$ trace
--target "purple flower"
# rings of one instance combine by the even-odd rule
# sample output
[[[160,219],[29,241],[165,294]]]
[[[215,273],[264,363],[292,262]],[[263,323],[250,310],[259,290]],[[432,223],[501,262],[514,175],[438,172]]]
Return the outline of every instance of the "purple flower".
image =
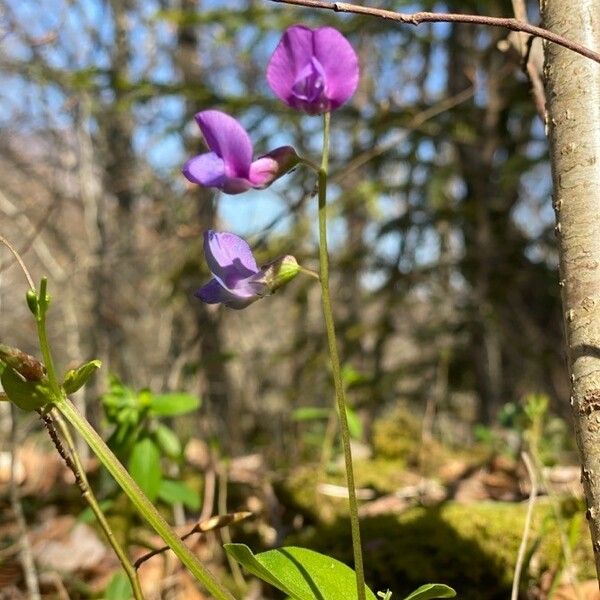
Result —
[[[185,177],[191,182],[207,187],[216,187],[229,194],[239,194],[251,188],[260,189],[266,187],[276,179],[286,173],[298,163],[298,157],[294,149],[289,146],[280,147],[253,161],[253,147],[247,131],[232,117],[222,112],[214,110],[198,112],[195,117],[210,151],[194,157],[187,161],[182,170]]]
[[[267,69],[267,79],[270,86],[277,96],[293,108],[311,114],[318,114],[337,109],[353,95],[357,87],[359,79],[359,66],[357,56],[347,39],[335,29],[330,27],[322,27],[314,30],[300,25],[294,25],[286,30],[271,59]]]
[[[213,278],[196,292],[196,296],[205,303],[214,304],[221,303],[231,308],[240,309],[273,292],[284,285],[299,273],[300,268],[295,258],[289,255],[284,256],[259,269],[247,242],[233,233],[209,231],[204,233],[204,250],[206,259]]]
[[[268,290],[262,279],[263,273],[258,267],[255,259],[247,242],[234,234],[225,232],[220,233],[210,230],[204,233],[204,247],[205,257],[213,277],[210,281],[198,290],[195,295],[201,300],[209,304],[222,303],[231,308],[240,309],[245,307],[267,294]]]

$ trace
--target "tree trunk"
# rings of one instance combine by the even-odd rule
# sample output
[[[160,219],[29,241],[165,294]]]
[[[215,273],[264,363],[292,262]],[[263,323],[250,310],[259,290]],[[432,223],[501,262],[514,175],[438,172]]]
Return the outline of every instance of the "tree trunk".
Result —
[[[205,402],[202,417],[205,433],[219,438],[225,450],[232,451],[242,443],[237,434],[239,415],[234,404],[233,386],[224,357],[226,353],[223,341],[224,337],[220,317],[221,311],[216,314],[196,298],[192,299],[195,314],[198,337],[198,348],[206,385],[203,395]],[[177,37],[176,63],[180,71],[182,82],[188,91],[202,84],[204,74],[200,60],[201,51],[197,25],[184,23],[178,28]],[[213,192],[198,187],[196,194],[198,201],[197,218],[202,230],[215,229],[217,224],[217,210],[212,196]],[[193,123],[193,114],[208,107],[199,105],[190,96],[185,103],[185,123]],[[185,14],[193,14],[199,10],[198,0],[178,0],[178,8]],[[188,156],[199,152],[198,141],[185,138]]]
[[[545,44],[545,79],[554,191],[554,203],[560,262],[560,279],[571,384],[571,403],[582,466],[582,479],[588,507],[586,515],[589,521],[597,570],[600,576],[600,65],[553,44]],[[543,22],[546,28],[596,49],[600,47],[600,0],[541,0]]]

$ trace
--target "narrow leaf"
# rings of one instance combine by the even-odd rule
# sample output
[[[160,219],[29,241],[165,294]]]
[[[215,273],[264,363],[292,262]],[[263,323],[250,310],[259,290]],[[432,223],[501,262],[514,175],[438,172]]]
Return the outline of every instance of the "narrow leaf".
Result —
[[[101,360],[92,360],[73,370],[69,370],[65,375],[63,383],[63,388],[68,395],[74,393],[84,386],[96,371],[101,368]]]
[[[160,451],[152,439],[148,437],[144,437],[133,446],[129,461],[129,470],[131,475],[148,497],[152,501],[156,500],[162,479],[160,460]]]
[[[362,423],[356,412],[350,408],[346,409],[347,418],[348,422],[349,432],[352,438],[358,440],[362,439],[363,433],[363,428]]]
[[[301,421],[320,420],[327,419],[331,411],[330,409],[318,407],[302,407],[293,411],[292,416],[293,421]]]
[[[113,577],[107,587],[104,594],[105,600],[129,600],[133,595],[133,594],[130,582],[126,575],[123,571],[118,571]]]
[[[192,412],[200,407],[201,402],[199,397],[190,394],[182,393],[168,393],[153,396],[150,403],[150,410],[152,414],[159,416],[174,416],[181,415]]]
[[[403,600],[428,600],[444,598],[452,598],[456,596],[456,591],[447,585],[434,583],[436,584],[426,584],[420,587]]]
[[[172,504],[182,503],[191,510],[198,510],[200,506],[200,499],[198,493],[182,482],[164,479],[160,483],[158,490],[158,497],[169,504],[174,505]]]

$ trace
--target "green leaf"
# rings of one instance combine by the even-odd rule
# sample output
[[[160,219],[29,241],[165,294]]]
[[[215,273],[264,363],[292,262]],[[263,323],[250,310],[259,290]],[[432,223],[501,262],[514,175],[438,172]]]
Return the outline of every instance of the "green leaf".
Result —
[[[129,471],[131,475],[152,502],[156,499],[162,478],[160,460],[160,450],[150,437],[143,437],[134,444],[129,461]]]
[[[176,481],[163,479],[160,484],[158,491],[158,497],[169,504],[174,505],[172,504],[182,503],[191,510],[198,510],[200,507],[200,499],[199,494],[184,483]]]
[[[247,571],[279,589],[295,600],[345,600],[356,597],[356,573],[346,565],[332,558],[308,549],[293,547],[284,547],[255,555],[245,544],[226,544],[224,547],[227,553],[245,567]],[[367,600],[376,600],[375,594],[365,586]]]
[[[318,407],[302,407],[293,411],[292,416],[293,421],[300,421],[321,420],[326,419],[330,416],[331,409]]]
[[[118,571],[113,577],[105,590],[105,594],[104,596],[105,600],[128,600],[133,597],[133,593],[129,579],[123,571]]]
[[[155,441],[166,456],[173,459],[177,459],[181,457],[183,448],[181,443],[178,437],[174,431],[165,425],[159,424],[154,432]]]
[[[69,370],[65,375],[63,383],[63,387],[66,393],[69,395],[74,393],[84,386],[93,374],[100,368],[102,364],[100,360],[92,360],[73,370]]]
[[[355,411],[348,407],[346,410],[347,418],[348,422],[349,432],[352,438],[358,440],[362,439],[363,433],[363,428],[362,423],[360,419]]]
[[[92,523],[95,519],[94,513],[90,507],[88,507],[82,511],[77,518],[78,521],[86,523]],[[98,502],[100,508],[103,513],[105,513],[114,505],[114,501],[109,499]]]
[[[153,415],[160,416],[174,416],[181,415],[192,412],[200,407],[201,402],[199,397],[189,394],[175,392],[177,393],[170,393],[153,396],[150,405],[150,410]]]
[[[53,400],[53,393],[47,380],[37,381],[27,381],[9,366],[5,365],[0,376],[0,380],[8,399],[24,411],[32,411],[42,407],[49,403]]]
[[[435,584],[426,584],[420,587],[403,600],[427,600],[443,598],[452,598],[456,596],[456,591],[447,585],[434,583]]]

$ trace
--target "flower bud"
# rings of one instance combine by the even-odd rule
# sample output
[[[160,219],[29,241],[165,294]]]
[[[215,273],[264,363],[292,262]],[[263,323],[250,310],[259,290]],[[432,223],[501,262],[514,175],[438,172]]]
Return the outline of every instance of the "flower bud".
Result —
[[[42,380],[45,374],[45,368],[43,364],[34,357],[16,348],[0,344],[0,360],[19,374],[27,381],[38,381]]]
[[[263,276],[262,280],[271,294],[294,278],[301,270],[299,265],[295,257],[291,255],[285,255],[266,265],[262,268]]]
[[[26,301],[29,308],[33,315],[37,317],[38,311],[38,299],[37,294],[35,290],[29,289],[26,294]]]

